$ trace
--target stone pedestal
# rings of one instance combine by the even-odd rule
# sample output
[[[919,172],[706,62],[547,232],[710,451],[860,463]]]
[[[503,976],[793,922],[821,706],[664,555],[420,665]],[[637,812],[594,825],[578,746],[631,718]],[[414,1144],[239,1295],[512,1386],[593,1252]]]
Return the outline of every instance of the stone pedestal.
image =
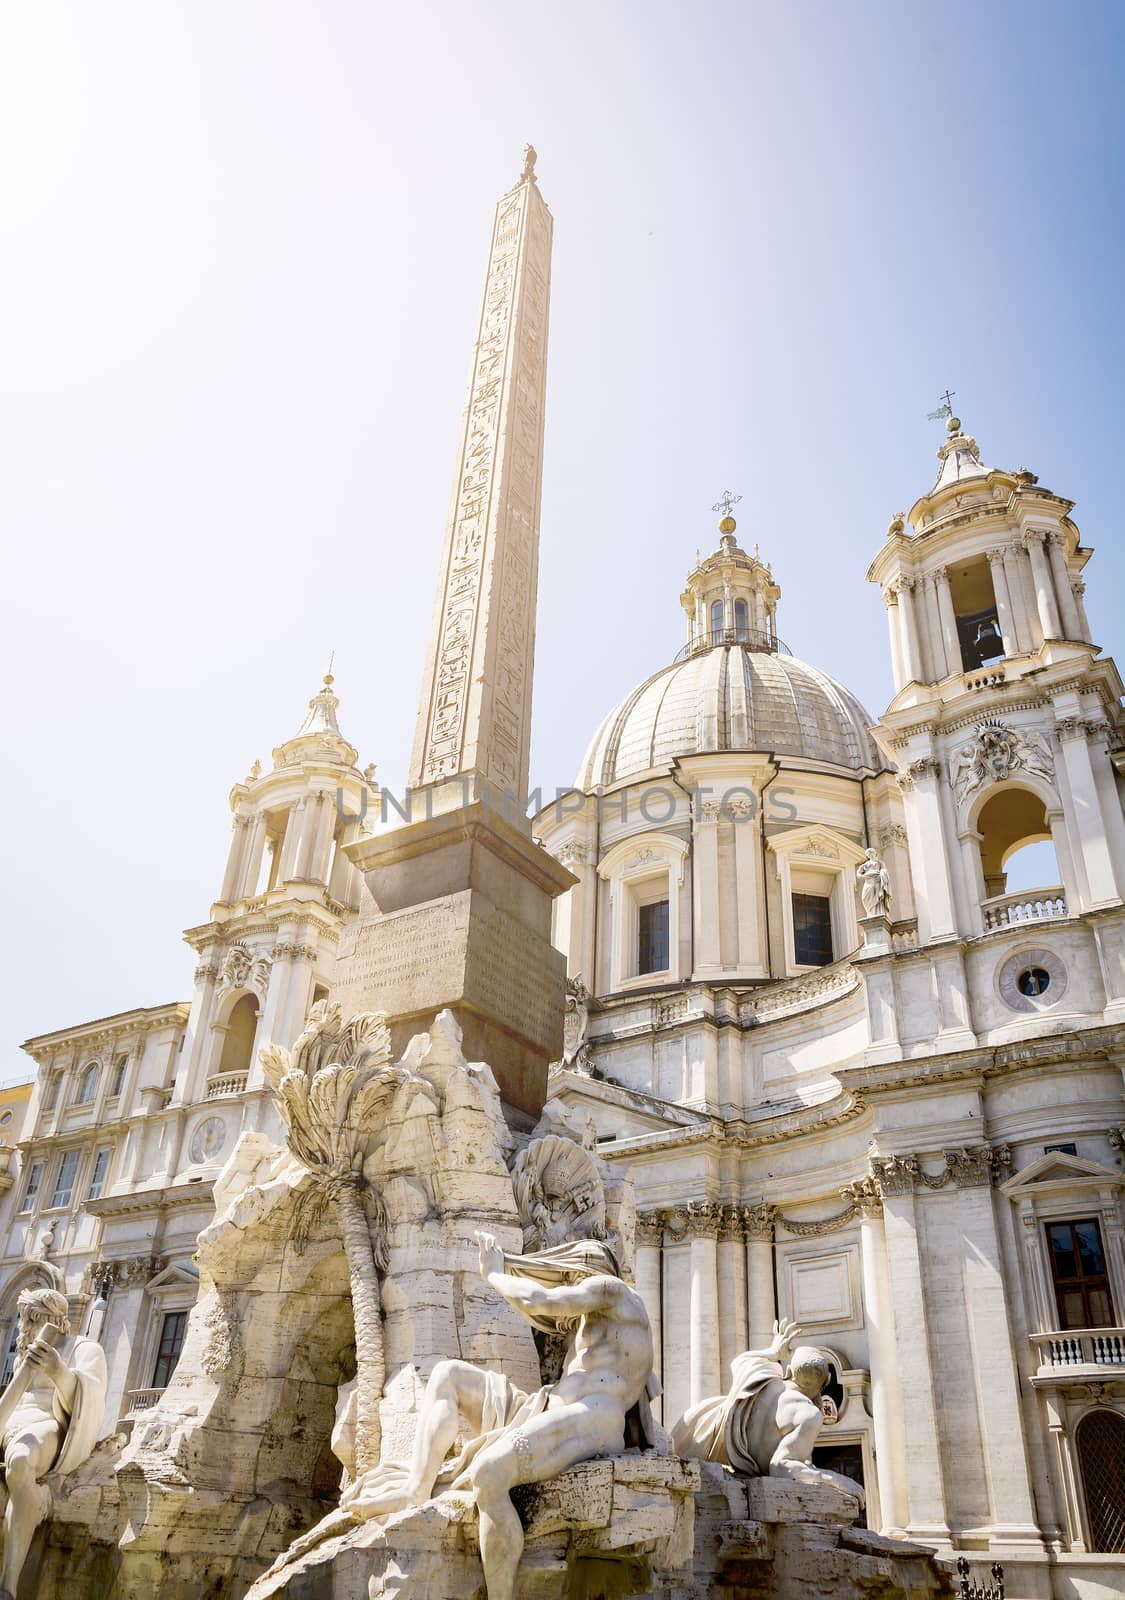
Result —
[[[632,1594],[659,1595],[690,1590],[695,1492],[700,1483],[698,1464],[642,1452],[584,1463],[548,1482],[516,1490],[514,1495],[525,1529],[526,1544],[517,1579],[516,1600],[591,1600],[596,1594],[610,1600]],[[394,1594],[396,1600],[484,1600],[483,1577],[479,1554],[479,1521],[470,1495],[450,1492],[422,1507],[358,1525],[312,1549],[293,1567],[256,1583],[246,1600],[377,1600]]]
[[[377,912],[346,929],[341,939],[333,997],[347,1017],[361,1009],[387,1012],[396,1049],[403,1048],[410,1036],[426,1028],[439,1009],[450,1008],[461,1027],[466,1059],[489,1061],[512,1123],[531,1126],[543,1107],[549,1063],[562,1057],[566,961],[550,942],[551,901],[578,880],[483,799],[353,842],[347,853],[365,876]]]

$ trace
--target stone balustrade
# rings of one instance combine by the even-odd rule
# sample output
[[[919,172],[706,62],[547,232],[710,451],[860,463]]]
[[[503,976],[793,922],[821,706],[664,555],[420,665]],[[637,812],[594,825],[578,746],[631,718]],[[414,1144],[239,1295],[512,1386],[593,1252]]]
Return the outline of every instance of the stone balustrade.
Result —
[[[1125,1367],[1125,1327],[1055,1331],[1030,1335],[1039,1363],[1039,1377],[1054,1374],[1059,1369]]]
[[[982,902],[985,926],[987,931],[1028,923],[1065,918],[1067,914],[1065,894],[1061,886],[993,897]]]
[[[245,1090],[248,1076],[245,1072],[214,1075],[207,1080],[206,1093],[207,1100],[212,1100],[240,1095]]]
[[[127,1392],[129,1404],[126,1414],[126,1418],[131,1418],[151,1409],[158,1403],[165,1391],[164,1387],[136,1389]]]

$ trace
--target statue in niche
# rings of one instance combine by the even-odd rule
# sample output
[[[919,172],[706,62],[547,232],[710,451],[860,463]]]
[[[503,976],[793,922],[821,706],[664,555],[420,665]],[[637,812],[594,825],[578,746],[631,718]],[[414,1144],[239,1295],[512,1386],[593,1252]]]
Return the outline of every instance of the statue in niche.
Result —
[[[673,1430],[673,1445],[678,1456],[716,1462],[742,1475],[786,1477],[801,1483],[827,1483],[864,1502],[864,1487],[846,1476],[813,1465],[810,1458],[824,1419],[820,1396],[831,1376],[827,1359],[813,1347],[799,1347],[792,1351],[787,1370],[780,1360],[802,1332],[793,1322],[775,1323],[775,1338],[765,1350],[744,1352],[732,1362],[732,1383],[728,1394],[709,1398],[690,1408]]]
[[[349,1525],[423,1504],[439,1490],[471,1491],[480,1517],[481,1555],[488,1600],[512,1600],[525,1534],[510,1493],[516,1486],[547,1481],[580,1462],[621,1452],[627,1445],[651,1446],[655,1437],[648,1402],[660,1389],[652,1369],[653,1345],[647,1313],[639,1295],[622,1280],[612,1250],[598,1239],[575,1240],[531,1255],[507,1256],[490,1233],[477,1233],[481,1277],[538,1331],[568,1334],[567,1355],[560,1378],[527,1395],[501,1374],[458,1360],[443,1360],[433,1369],[424,1394],[410,1464],[387,1462],[361,1475],[344,1492],[339,1507],[285,1553],[272,1571],[290,1565],[321,1541],[345,1531]],[[340,1439],[336,1453],[348,1456],[347,1442]],[[462,1448],[447,1460],[460,1435]]]
[[[867,847],[864,858],[856,870],[856,876],[860,886],[861,897],[866,917],[884,917],[888,915],[891,898],[890,876],[885,863],[874,847]]]
[[[33,1534],[51,1510],[50,1488],[41,1481],[50,1473],[64,1474],[83,1464],[93,1449],[103,1422],[107,1384],[105,1353],[94,1340],[71,1336],[67,1298],[53,1288],[24,1289],[18,1300],[19,1329],[14,1373],[0,1400],[0,1448],[3,1457],[4,1537],[0,1600],[13,1600]]]

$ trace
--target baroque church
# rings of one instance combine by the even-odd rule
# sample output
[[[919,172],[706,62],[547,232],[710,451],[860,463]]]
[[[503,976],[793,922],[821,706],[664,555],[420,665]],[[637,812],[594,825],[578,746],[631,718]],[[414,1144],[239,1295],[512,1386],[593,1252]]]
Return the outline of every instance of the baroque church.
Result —
[[[886,601],[893,696],[877,720],[823,668],[794,658],[782,640],[781,588],[769,564],[742,548],[728,496],[713,553],[694,562],[680,597],[685,641],[672,662],[653,660],[594,731],[571,790],[531,821],[557,868],[552,939],[566,966],[566,1022],[547,1085],[559,1120],[631,1180],[636,1207],[635,1278],[653,1324],[664,1425],[725,1387],[733,1357],[768,1343],[776,1318],[794,1319],[833,1368],[817,1459],[865,1483],[869,1526],[1004,1563],[1010,1596],[1098,1596],[1125,1588],[1125,1111],[1125,829],[1119,773],[1125,742],[1121,679],[1089,634],[1081,575],[1089,559],[1067,501],[1026,470],[995,469],[950,415],[934,482],[887,530],[866,574]],[[194,1240],[281,1132],[258,1055],[265,1043],[293,1046],[315,1002],[334,996],[339,955],[373,908],[361,866],[379,831],[375,775],[342,733],[330,675],[295,732],[231,790],[232,840],[207,919],[184,936],[197,957],[191,999],[67,1026],[26,1041],[38,1074],[0,1207],[0,1334],[11,1376],[20,1290],[46,1276],[67,1293],[74,1322],[105,1348],[110,1384],[104,1431],[129,1431],[159,1400],[175,1368],[198,1287]],[[514,191],[532,221],[547,214],[529,161]],[[430,750],[441,736],[438,666],[429,680]],[[1041,864],[1033,887],[1008,880],[1027,859]],[[490,265],[476,359],[489,338]],[[492,249],[508,248],[502,200]],[[530,670],[512,692],[530,705]],[[538,307],[545,342],[547,270]],[[537,536],[538,486],[526,524]]]

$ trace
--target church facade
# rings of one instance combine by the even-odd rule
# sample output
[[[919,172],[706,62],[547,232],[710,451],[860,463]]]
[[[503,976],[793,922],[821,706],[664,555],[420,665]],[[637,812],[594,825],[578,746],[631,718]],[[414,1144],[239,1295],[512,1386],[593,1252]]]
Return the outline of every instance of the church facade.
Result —
[[[682,596],[684,648],[623,698],[595,732],[570,795],[534,819],[535,834],[576,881],[555,903],[554,942],[569,970],[565,1048],[548,1084],[560,1113],[633,1181],[637,1206],[636,1277],[654,1328],[665,1426],[725,1384],[733,1356],[768,1342],[775,1318],[795,1319],[835,1372],[819,1459],[866,1483],[869,1525],[1005,1564],[1011,1596],[1090,1595],[1125,1590],[1125,1114],[1125,830],[1119,772],[1125,737],[1118,672],[1092,640],[1082,601],[1083,546],[1067,502],[1024,471],[993,470],[951,416],[934,486],[890,526],[868,574],[887,602],[894,695],[878,722],[826,671],[792,657],[780,635],[780,587],[767,563],[742,548],[728,501],[714,552],[691,568]],[[231,791],[232,841],[208,920],[185,935],[197,958],[191,999],[64,1028],[26,1042],[38,1069],[12,1185],[0,1199],[0,1339],[11,1360],[19,1291],[45,1275],[68,1294],[73,1318],[105,1347],[111,1380],[106,1428],[130,1427],[156,1403],[175,1365],[198,1284],[193,1241],[280,1130],[258,1059],[265,1042],[293,1046],[315,1002],[332,994],[339,946],[373,910],[357,861],[369,851],[373,774],[341,732],[329,677],[297,732]],[[477,365],[490,360],[509,272],[534,365],[515,373],[513,434],[489,397],[467,408],[466,431],[493,429],[496,461],[519,480],[507,543],[522,549],[537,524],[550,230],[517,229],[507,197],[499,207]],[[442,779],[452,657],[468,638],[459,591],[439,598],[420,783]],[[535,568],[494,569],[519,589],[523,675],[496,693],[495,725],[526,733]],[[1045,866],[1031,887],[1008,880],[1028,847]],[[526,770],[526,740],[511,743],[510,770]],[[474,482],[457,534],[484,496]],[[520,180],[533,220],[531,160]],[[461,687],[498,670],[489,659]]]

